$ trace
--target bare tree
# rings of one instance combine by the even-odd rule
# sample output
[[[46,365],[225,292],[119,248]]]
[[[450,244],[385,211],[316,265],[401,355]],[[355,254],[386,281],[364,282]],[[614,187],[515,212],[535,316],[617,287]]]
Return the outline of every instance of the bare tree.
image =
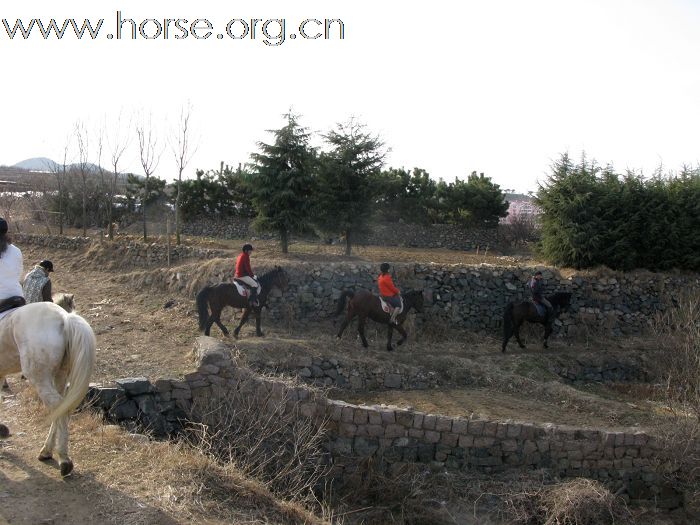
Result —
[[[197,148],[192,146],[190,139],[190,119],[193,106],[189,103],[181,108],[178,125],[171,139],[171,146],[178,171],[176,186],[175,218],[176,240],[177,245],[181,245],[180,232],[181,234],[180,215],[180,205],[182,174],[184,170],[189,163]]]
[[[87,207],[88,179],[90,170],[89,161],[89,136],[84,124],[80,120],[75,123],[74,134],[77,140],[78,154],[78,161],[76,165],[81,184],[82,204],[82,221],[83,237],[87,237]]]
[[[56,184],[58,203],[58,215],[59,235],[64,235],[64,211],[65,189],[67,173],[67,162],[71,138],[70,134],[67,135],[64,146],[62,163],[60,164],[54,162],[48,163],[47,168],[54,176],[56,180]]]
[[[146,205],[146,201],[148,197],[148,184],[150,176],[154,173],[158,165],[162,151],[157,152],[158,141],[153,129],[152,120],[152,115],[148,114],[148,122],[143,119],[137,124],[136,128],[138,139],[141,164],[145,174],[144,195],[142,204],[143,216],[143,240],[147,241]]]
[[[109,182],[107,186],[107,192],[108,204],[107,208],[108,236],[111,241],[114,237],[113,216],[114,202],[117,191],[117,185],[119,178],[119,173],[118,166],[125,151],[129,143],[129,138],[127,134],[123,133],[122,122],[122,114],[120,113],[114,129],[108,139],[110,150],[110,157],[112,170]],[[127,130],[131,125],[127,125]]]

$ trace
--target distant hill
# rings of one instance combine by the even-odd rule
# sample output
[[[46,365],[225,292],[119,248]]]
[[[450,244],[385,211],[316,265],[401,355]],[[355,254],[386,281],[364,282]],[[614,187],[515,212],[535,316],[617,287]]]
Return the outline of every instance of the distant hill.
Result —
[[[56,170],[56,168],[62,168],[62,166],[51,159],[44,157],[36,157],[34,158],[26,159],[10,167],[33,172],[52,172]],[[87,163],[87,171],[99,172],[99,166],[92,163]],[[72,169],[78,169],[78,164],[66,164],[66,170],[68,171]]]
[[[59,165],[54,161],[45,157],[37,157],[33,158],[27,159],[13,165],[12,167],[18,168],[30,171],[38,171],[45,172],[54,170]]]

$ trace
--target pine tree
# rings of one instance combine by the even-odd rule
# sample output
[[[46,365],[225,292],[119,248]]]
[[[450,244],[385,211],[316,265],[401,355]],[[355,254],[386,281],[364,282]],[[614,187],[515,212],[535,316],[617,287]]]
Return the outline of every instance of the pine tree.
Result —
[[[317,223],[321,230],[342,233],[345,237],[347,255],[351,254],[353,239],[357,234],[366,231],[373,204],[378,196],[377,181],[385,156],[384,145],[380,139],[366,131],[366,127],[351,118],[347,123],[341,124],[324,136],[330,150],[321,156],[319,175],[319,196],[315,212]]]
[[[253,202],[258,213],[254,225],[260,230],[279,232],[283,254],[288,252],[289,235],[293,233],[299,234],[311,230],[310,215],[315,188],[316,152],[309,144],[310,133],[297,122],[299,117],[290,112],[284,115],[287,122],[285,126],[277,130],[267,130],[275,136],[274,144],[258,143],[260,153],[251,154],[254,163],[249,180],[249,186]]]

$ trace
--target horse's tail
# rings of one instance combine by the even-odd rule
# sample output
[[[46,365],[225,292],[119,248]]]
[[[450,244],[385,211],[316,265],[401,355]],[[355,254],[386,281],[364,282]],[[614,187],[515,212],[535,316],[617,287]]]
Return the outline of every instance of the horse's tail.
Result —
[[[197,294],[196,299],[196,303],[198,312],[199,326],[200,331],[204,331],[209,317],[208,306],[208,298],[210,287],[206,286]]]
[[[509,338],[512,333],[514,303],[510,302],[506,307],[504,314],[503,321],[504,337]]]
[[[66,339],[67,357],[69,364],[69,372],[67,378],[68,387],[65,395],[61,402],[52,410],[48,417],[49,421],[53,422],[58,418],[69,414],[77,407],[84,398],[89,386],[89,382],[94,366],[96,350],[96,338],[92,329],[85,319],[76,314],[67,314],[64,319],[64,335]]]
[[[345,308],[346,300],[348,297],[353,298],[355,292],[352,290],[346,290],[341,293],[336,310],[334,313],[334,316],[338,316]]]

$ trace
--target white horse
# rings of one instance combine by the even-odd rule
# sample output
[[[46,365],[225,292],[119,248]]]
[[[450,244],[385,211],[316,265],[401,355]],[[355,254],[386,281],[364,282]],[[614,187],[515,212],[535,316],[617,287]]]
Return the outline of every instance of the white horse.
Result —
[[[62,477],[70,474],[74,466],[68,455],[68,420],[71,413],[83,399],[87,391],[95,360],[96,339],[93,331],[85,319],[74,313],[68,313],[61,307],[49,302],[36,302],[9,311],[0,321],[0,383],[4,375],[21,372],[36,389],[41,399],[50,411],[48,418],[51,424],[48,435],[39,455],[41,461],[52,459],[55,450]],[[0,424],[0,435],[10,433],[5,426]]]

